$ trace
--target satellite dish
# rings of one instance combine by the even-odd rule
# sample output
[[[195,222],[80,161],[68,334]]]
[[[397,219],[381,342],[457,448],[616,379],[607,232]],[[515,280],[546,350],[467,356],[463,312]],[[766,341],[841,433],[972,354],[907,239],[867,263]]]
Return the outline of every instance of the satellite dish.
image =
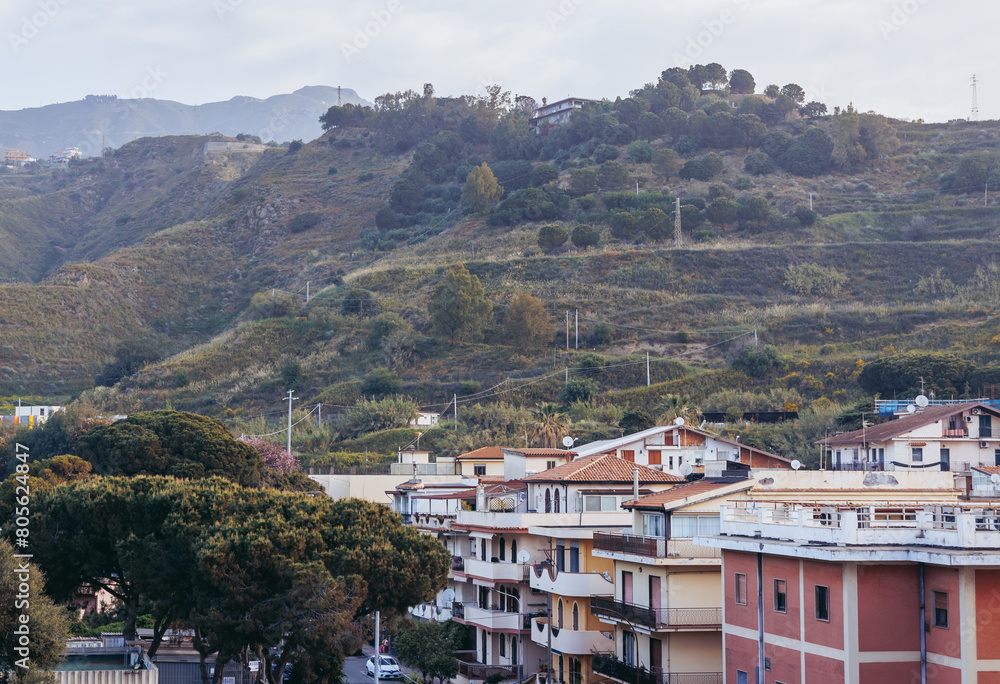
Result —
[[[575,440],[570,436],[566,436],[562,439],[562,443],[564,447],[569,448],[573,446]]]
[[[912,404],[909,404],[906,409],[908,413],[913,414],[916,410],[916,406]]]
[[[521,550],[518,552],[517,559],[518,563],[522,563],[523,564],[528,562],[530,558],[530,553],[526,550]]]
[[[685,463],[680,466],[679,470],[681,474],[685,478],[692,474],[693,470],[692,465]]]
[[[683,426],[686,422],[684,418],[682,417],[678,417],[673,421],[675,426]]]
[[[802,466],[801,462],[800,461],[796,459],[791,462],[791,466],[793,470],[799,470]]]
[[[921,394],[921,395],[917,396],[915,400],[916,405],[920,408],[924,408],[929,405],[929,401],[926,396]]]
[[[991,483],[996,484],[1000,483],[1000,474],[995,473],[990,476],[990,479]]]

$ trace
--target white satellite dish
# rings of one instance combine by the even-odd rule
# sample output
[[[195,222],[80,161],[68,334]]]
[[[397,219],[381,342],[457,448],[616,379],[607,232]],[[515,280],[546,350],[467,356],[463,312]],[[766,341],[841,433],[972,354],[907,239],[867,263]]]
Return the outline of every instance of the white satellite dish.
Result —
[[[684,418],[682,417],[678,417],[673,421],[676,426],[683,426],[686,422]]]
[[[791,462],[791,466],[793,470],[799,470],[802,466],[801,462],[800,461],[796,459]]]
[[[573,446],[575,440],[570,436],[566,436],[562,439],[562,443],[564,447],[569,448]]]
[[[916,397],[915,401],[916,405],[920,408],[926,408],[929,404],[929,400],[926,396],[921,394]]]
[[[916,409],[916,405],[910,404],[906,407],[907,412],[911,414],[915,413]]]
[[[693,470],[692,465],[685,463],[680,466],[679,471],[683,477],[687,477],[692,474]]]
[[[1000,474],[995,473],[990,476],[990,479],[991,483],[996,484],[1000,483]]]
[[[530,558],[530,553],[526,550],[519,550],[517,557],[517,562],[523,564],[528,562]]]

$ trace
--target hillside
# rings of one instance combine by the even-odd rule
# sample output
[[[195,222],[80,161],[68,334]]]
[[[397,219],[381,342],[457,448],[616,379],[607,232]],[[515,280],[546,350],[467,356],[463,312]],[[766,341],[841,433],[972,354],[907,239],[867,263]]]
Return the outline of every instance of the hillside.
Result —
[[[911,350],[946,352],[970,364],[959,378],[928,377],[938,392],[977,393],[991,381],[1000,324],[995,316],[1000,286],[1000,216],[976,185],[979,174],[993,182],[1000,123],[988,122],[924,125],[846,111],[830,116],[791,112],[742,118],[717,106],[723,99],[711,92],[682,107],[668,107],[641,126],[624,100],[604,103],[537,138],[517,108],[491,108],[490,101],[398,96],[402,104],[371,114],[345,107],[331,130],[300,149],[206,152],[206,142],[226,142],[224,137],[138,139],[107,157],[51,174],[0,176],[2,277],[20,282],[0,286],[0,393],[66,397],[87,388],[120,341],[144,339],[169,357],[88,398],[107,412],[171,406],[225,417],[252,431],[254,416],[280,412],[282,395],[293,386],[303,405],[327,404],[326,412],[340,413],[364,396],[401,392],[425,406],[443,408],[457,393],[464,408],[502,400],[525,407],[556,399],[567,377],[593,381],[584,392],[597,403],[566,404],[578,435],[611,430],[627,408],[659,413],[664,395],[675,395],[705,411],[800,410],[801,421],[777,428],[735,427],[764,446],[803,455],[810,437],[835,428],[837,415],[871,394],[858,383],[865,364]],[[427,309],[444,274],[457,261],[480,279],[495,310],[481,342],[452,344],[435,331]],[[540,298],[553,326],[540,349],[513,344],[504,320],[517,292]],[[484,161],[506,189],[500,204],[480,215],[464,207],[461,180]],[[595,227],[600,243],[588,248],[539,244],[540,226]],[[521,413],[449,438],[445,450],[506,434],[520,439]],[[740,360],[744,346],[755,338],[781,355],[762,371]],[[565,312],[580,316],[580,350],[566,351]],[[673,246],[674,198],[681,198],[684,245]],[[746,123],[758,131],[752,141],[726,138]],[[313,442],[307,452],[338,447],[335,433]],[[646,389],[645,353],[650,352],[652,388]],[[770,108],[784,96],[760,100]]]
[[[0,111],[0,149],[19,149],[38,159],[46,159],[53,153],[76,146],[85,157],[99,156],[103,148],[117,149],[138,138],[163,136],[194,135],[214,132],[232,136],[242,133],[259,137],[264,142],[274,141],[311,140],[321,132],[316,120],[332,105],[337,105],[338,88],[325,86],[308,86],[288,94],[277,95],[264,99],[242,96],[225,101],[193,105],[144,96],[139,99],[122,99],[106,96],[89,96],[83,100],[14,111]],[[354,90],[343,88],[340,92],[342,103],[367,104]]]

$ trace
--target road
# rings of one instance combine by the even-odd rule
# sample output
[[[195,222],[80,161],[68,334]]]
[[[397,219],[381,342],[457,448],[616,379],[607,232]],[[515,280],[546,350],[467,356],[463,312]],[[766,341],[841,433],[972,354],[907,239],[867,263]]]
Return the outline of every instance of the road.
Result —
[[[366,661],[374,652],[373,646],[364,646],[364,656],[352,656],[347,658],[344,665],[344,680],[349,684],[373,684],[373,678],[366,675],[365,667]],[[411,670],[401,664],[401,669],[405,677]],[[384,680],[393,683],[399,680]]]

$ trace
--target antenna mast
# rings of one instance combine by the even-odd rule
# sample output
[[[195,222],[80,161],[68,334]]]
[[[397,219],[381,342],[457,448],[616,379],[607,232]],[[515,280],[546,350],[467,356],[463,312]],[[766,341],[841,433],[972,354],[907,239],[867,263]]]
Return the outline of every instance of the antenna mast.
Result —
[[[337,91],[338,97],[337,101],[337,105],[338,107],[342,106],[341,90],[341,86],[338,86]]]
[[[977,121],[979,113],[978,103],[977,88],[978,82],[977,78],[974,74],[971,79],[972,97],[971,121]]]

